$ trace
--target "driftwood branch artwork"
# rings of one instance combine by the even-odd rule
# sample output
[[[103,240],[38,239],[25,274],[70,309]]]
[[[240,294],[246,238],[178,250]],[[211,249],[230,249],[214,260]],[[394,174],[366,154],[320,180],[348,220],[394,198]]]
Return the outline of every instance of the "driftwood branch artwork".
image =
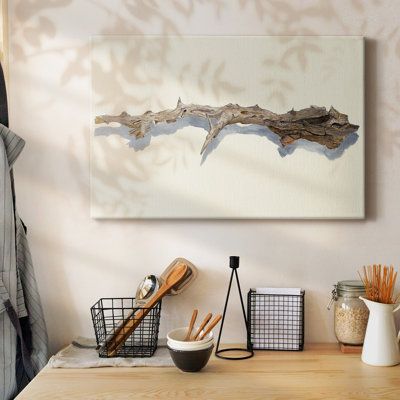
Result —
[[[255,105],[246,107],[231,103],[220,107],[214,107],[206,105],[185,104],[179,99],[175,108],[156,112],[148,111],[140,115],[130,115],[126,112],[114,116],[110,115],[100,115],[95,118],[95,124],[103,124],[118,123],[129,128],[129,134],[139,140],[152,133],[152,129],[159,124],[173,124],[184,118],[195,119],[201,119],[207,123],[203,126],[208,132],[200,152],[203,155],[226,127],[237,124],[264,127],[278,136],[281,148],[289,147],[301,141],[305,141],[318,144],[327,150],[335,150],[342,146],[345,140],[356,133],[360,126],[350,123],[346,114],[341,113],[332,107],[328,110],[324,107],[313,106],[297,111],[293,109],[283,114],[278,114]],[[353,139],[349,145],[354,143],[356,139]],[[242,133],[248,133],[251,131],[243,131]]]

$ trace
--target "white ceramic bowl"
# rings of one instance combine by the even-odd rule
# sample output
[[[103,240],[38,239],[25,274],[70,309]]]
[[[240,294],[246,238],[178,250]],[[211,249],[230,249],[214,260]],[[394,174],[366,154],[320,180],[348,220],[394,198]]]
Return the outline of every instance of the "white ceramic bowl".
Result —
[[[194,351],[203,350],[213,346],[214,345],[214,341],[212,340],[207,342],[200,345],[196,345],[196,347],[188,347],[184,345],[188,342],[182,342],[178,344],[176,343],[172,343],[169,341],[167,341],[167,346],[172,349],[174,350],[183,351]]]
[[[179,350],[199,350],[207,348],[213,344],[213,333],[211,332],[205,336],[202,340],[196,341],[183,341],[186,335],[188,330],[188,326],[183,328],[179,328],[171,331],[167,334],[167,342],[168,346],[174,349]],[[193,328],[193,332],[197,332],[198,327]]]

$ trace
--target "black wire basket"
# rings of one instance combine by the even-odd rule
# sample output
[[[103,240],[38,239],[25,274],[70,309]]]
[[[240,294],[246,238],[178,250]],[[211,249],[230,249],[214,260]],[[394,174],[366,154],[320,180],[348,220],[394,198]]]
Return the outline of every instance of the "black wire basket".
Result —
[[[304,344],[304,290],[300,295],[278,294],[264,294],[258,293],[252,288],[248,293],[248,320],[250,341],[254,350],[286,350],[299,351],[303,350]]]
[[[101,298],[96,304],[91,307],[91,312],[94,329],[100,357],[111,357],[109,349],[113,337],[127,320],[135,320],[135,315],[140,310],[145,308],[138,307],[134,298]],[[124,344],[120,346],[112,357],[151,357],[157,348],[161,310],[161,301],[151,308],[143,320],[127,339]]]

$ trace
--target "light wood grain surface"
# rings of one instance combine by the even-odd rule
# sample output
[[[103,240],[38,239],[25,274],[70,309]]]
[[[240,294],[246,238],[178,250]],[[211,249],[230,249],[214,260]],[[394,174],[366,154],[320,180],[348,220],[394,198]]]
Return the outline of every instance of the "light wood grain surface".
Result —
[[[252,359],[237,361],[221,360],[213,357],[205,369],[198,373],[184,373],[175,368],[110,368],[88,369],[51,369],[46,367],[17,398],[18,400],[67,399],[114,399],[269,399],[305,399],[309,400],[320,399],[400,399],[400,366],[392,367],[373,367],[363,364],[360,360],[360,355],[341,353],[338,345],[331,344],[323,345],[308,345],[303,352],[268,352],[258,351]]]

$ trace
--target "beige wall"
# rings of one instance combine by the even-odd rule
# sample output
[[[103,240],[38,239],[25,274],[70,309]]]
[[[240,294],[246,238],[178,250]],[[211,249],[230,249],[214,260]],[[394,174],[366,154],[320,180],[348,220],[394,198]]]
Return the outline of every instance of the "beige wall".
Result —
[[[67,343],[74,335],[92,335],[89,308],[100,296],[128,296],[134,293],[137,282],[146,273],[159,272],[176,256],[185,256],[200,268],[200,277],[190,290],[179,297],[166,300],[163,305],[162,334],[187,320],[193,307],[216,312],[222,309],[228,277],[227,259],[232,253],[242,256],[240,272],[243,289],[258,285],[302,286],[307,290],[306,337],[308,341],[333,341],[332,314],[325,310],[332,284],[339,280],[354,277],[357,269],[364,264],[378,262],[400,264],[399,206],[400,184],[399,82],[400,40],[398,20],[400,1],[392,0],[273,1],[233,0],[185,1],[162,0],[146,1],[94,1],[74,0],[36,1],[10,0],[9,5],[10,47],[10,99],[11,127],[28,142],[16,168],[17,194],[20,213],[29,227],[29,236],[53,351]],[[102,33],[200,34],[225,35],[366,35],[366,171],[367,219],[363,221],[143,221],[92,220],[89,216],[89,147],[90,103],[89,36]],[[232,308],[233,319],[226,324],[226,340],[241,340],[239,308]]]

